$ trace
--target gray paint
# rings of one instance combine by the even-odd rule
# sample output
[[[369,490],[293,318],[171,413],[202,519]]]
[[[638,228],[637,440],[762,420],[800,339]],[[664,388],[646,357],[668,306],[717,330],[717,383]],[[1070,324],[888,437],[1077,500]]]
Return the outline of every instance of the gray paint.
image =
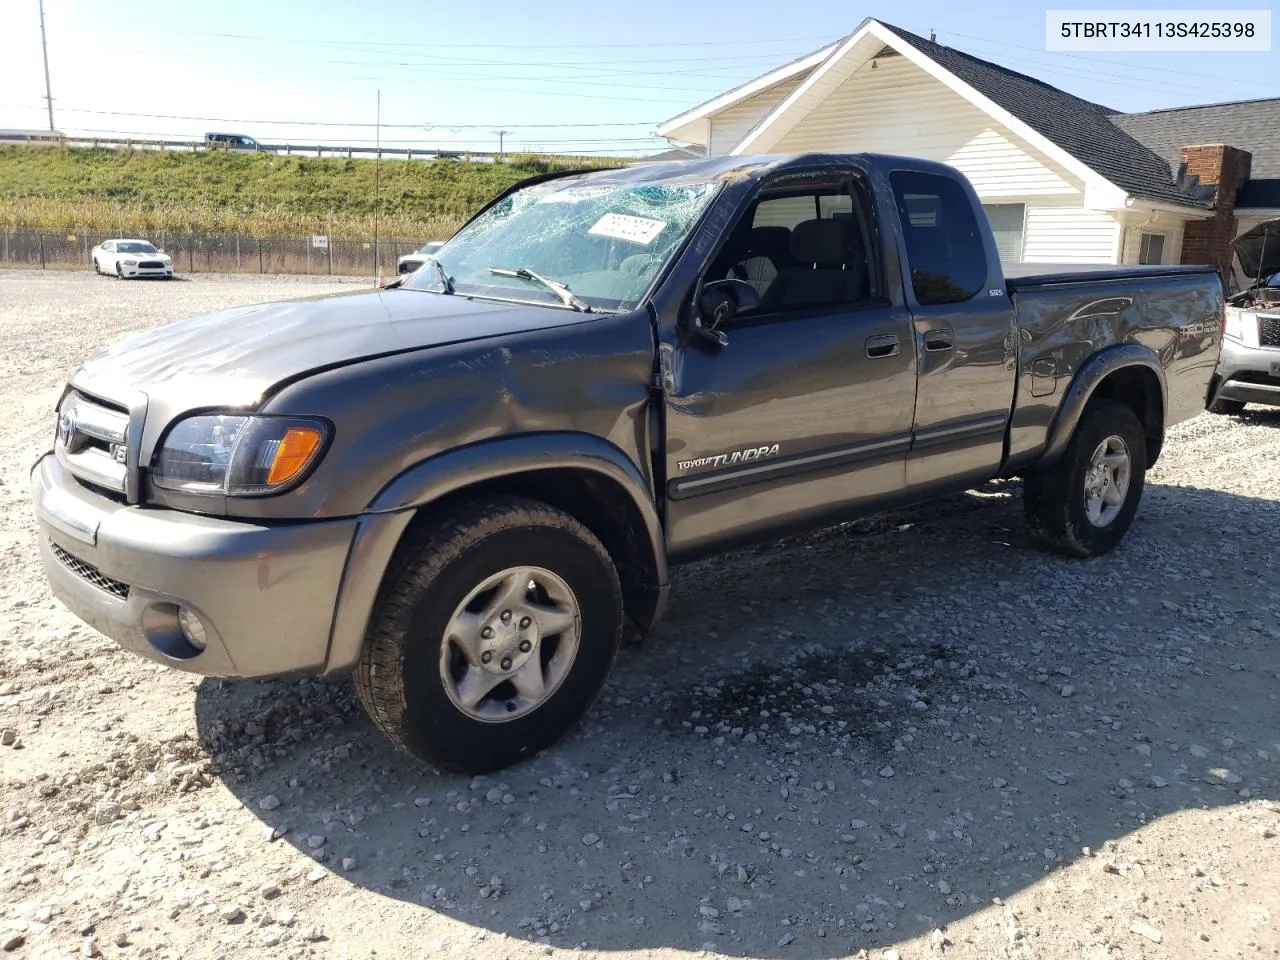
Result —
[[[991,236],[984,236],[990,293],[955,306],[921,307],[912,296],[887,174],[903,168],[963,179],[942,164],[877,156],[808,155],[796,157],[718,158],[592,174],[595,181],[628,182],[720,178],[723,189],[637,311],[587,315],[544,305],[494,303],[400,289],[238,309],[176,324],[120,343],[74,376],[74,388],[129,411],[125,494],[114,501],[74,481],[60,456],[43,458],[32,477],[42,536],[134,589],[127,602],[112,601],[43,550],[53,589],[79,614],[132,650],[198,672],[249,674],[347,668],[357,659],[386,566],[415,512],[475,483],[569,468],[591,478],[628,525],[628,610],[646,627],[661,611],[671,562],[960,488],[995,475],[1036,468],[1057,453],[1099,380],[1113,369],[1151,369],[1163,427],[1200,410],[1217,352],[1221,286],[1208,269],[1080,271],[1005,282]],[[729,327],[727,347],[712,347],[690,333],[691,291],[727,234],[768,179],[810,174],[855,178],[868,188],[881,247],[882,303]],[[148,469],[163,433],[185,412],[226,408],[322,417],[334,424],[332,443],[316,470],[294,489],[267,498],[210,498],[159,491],[148,482]],[[187,602],[209,617],[215,639],[199,657],[173,644],[172,603]],[[734,449],[774,445],[767,461],[682,469],[680,462]],[[866,342],[897,336],[899,353],[872,359]],[[952,341],[942,353],[924,348],[941,331]]]

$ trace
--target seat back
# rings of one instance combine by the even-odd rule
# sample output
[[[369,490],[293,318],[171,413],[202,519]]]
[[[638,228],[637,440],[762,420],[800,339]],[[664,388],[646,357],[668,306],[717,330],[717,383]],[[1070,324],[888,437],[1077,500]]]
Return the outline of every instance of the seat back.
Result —
[[[869,287],[869,271],[866,253],[852,219],[848,218],[803,220],[791,231],[790,254],[798,265],[782,269],[764,294],[763,305],[771,309],[785,309],[826,306],[867,299]]]

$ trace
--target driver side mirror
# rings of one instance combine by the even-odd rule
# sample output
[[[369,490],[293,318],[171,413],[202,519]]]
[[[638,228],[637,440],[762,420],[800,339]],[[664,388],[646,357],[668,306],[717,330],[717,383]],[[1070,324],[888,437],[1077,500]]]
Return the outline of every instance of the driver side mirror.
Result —
[[[761,304],[760,295],[749,283],[736,279],[725,279],[704,284],[698,292],[690,327],[693,333],[703,339],[722,347],[727,345],[728,340],[721,327],[736,316],[758,308]]]

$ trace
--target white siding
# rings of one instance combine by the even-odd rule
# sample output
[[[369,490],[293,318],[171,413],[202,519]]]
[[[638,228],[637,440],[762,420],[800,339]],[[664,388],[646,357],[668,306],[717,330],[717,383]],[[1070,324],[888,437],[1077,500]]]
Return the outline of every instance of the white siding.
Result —
[[[795,89],[807,74],[782,82],[720,113],[713,115],[710,120],[711,128],[709,154],[713,156],[726,155],[756,124],[762,120]]]
[[[1077,204],[1066,203],[1043,205],[1028,203],[1023,253],[1023,262],[1101,264],[1115,263],[1120,226],[1116,219],[1106,212],[1085,209]]]
[[[802,119],[771,150],[782,153],[816,150],[896,153],[947,162],[964,172],[984,200],[1031,195],[1080,195],[1082,183],[972,105],[900,55],[869,62],[835,89],[814,111]]]

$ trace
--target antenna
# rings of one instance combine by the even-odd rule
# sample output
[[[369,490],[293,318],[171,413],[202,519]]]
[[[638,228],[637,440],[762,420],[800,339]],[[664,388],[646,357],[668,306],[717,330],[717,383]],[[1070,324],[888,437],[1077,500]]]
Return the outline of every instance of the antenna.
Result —
[[[380,197],[380,164],[381,160],[380,139],[380,88],[376,96],[375,135],[375,176],[374,199],[374,236],[373,240],[374,260],[374,274],[375,286],[380,286],[381,267],[379,249],[379,219]]]
[[[47,102],[49,125],[49,129],[51,133],[55,132],[50,81],[45,24],[43,5],[43,0],[39,0],[39,15],[44,69],[46,84],[46,93],[45,98]]]

